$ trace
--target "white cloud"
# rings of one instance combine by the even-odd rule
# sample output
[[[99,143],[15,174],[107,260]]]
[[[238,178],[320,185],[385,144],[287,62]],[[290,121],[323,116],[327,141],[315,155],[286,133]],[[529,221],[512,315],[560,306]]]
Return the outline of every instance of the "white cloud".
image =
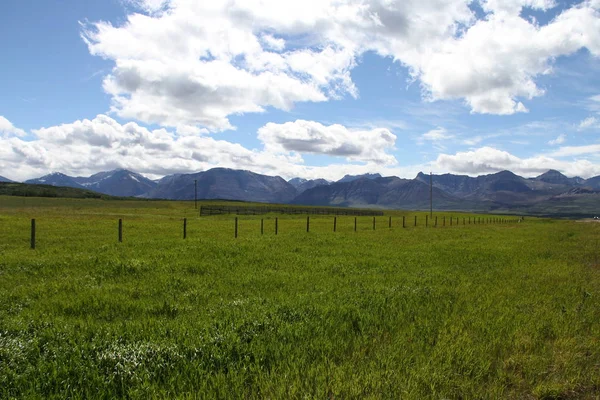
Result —
[[[188,173],[218,167],[245,169],[269,175],[279,175],[285,178],[300,177],[336,180],[347,174],[378,173],[412,178],[419,172],[433,167],[434,171],[462,173],[474,175],[507,169],[525,176],[536,175],[550,169],[557,169],[571,176],[577,175],[585,177],[600,175],[600,164],[583,159],[564,161],[556,158],[600,154],[600,145],[562,147],[550,154],[527,158],[519,158],[507,152],[488,147],[450,155],[441,153],[433,164],[398,166],[394,157],[386,152],[394,147],[395,136],[387,129],[353,130],[340,125],[324,125],[310,121],[297,121],[284,124],[266,124],[259,133],[263,148],[250,150],[239,144],[213,138],[209,136],[181,135],[166,129],[150,130],[133,122],[121,124],[104,114],[92,119],[38,129],[31,132],[29,140],[14,136],[0,138],[0,172],[12,179],[22,180],[41,176],[51,171],[58,171],[73,175],[86,175],[116,168],[127,168],[154,178],[174,173]],[[307,165],[301,155],[307,153],[346,157],[346,162],[319,166]]]
[[[280,51],[284,50],[285,46],[285,40],[281,38],[276,38],[272,35],[266,34],[261,35],[261,40],[264,44],[267,49],[270,49]]]
[[[14,179],[23,180],[43,175],[51,171],[58,171],[71,175],[86,175],[116,168],[126,168],[155,178],[174,173],[187,173],[217,167],[225,167],[250,170],[260,173],[283,176],[287,178],[295,177],[337,179],[348,173],[353,174],[373,172],[392,174],[416,173],[420,167],[395,167],[396,159],[385,151],[392,149],[396,137],[384,128],[368,130],[352,130],[340,125],[325,126],[311,121],[298,121],[285,124],[267,124],[261,130],[259,136],[264,143],[263,149],[251,150],[239,144],[213,138],[208,136],[182,135],[163,129],[150,130],[133,122],[122,124],[105,115],[99,115],[92,119],[32,130],[33,140],[25,140],[15,137],[0,137],[0,171]],[[351,163],[316,166],[305,165],[300,153],[313,153],[345,157]]]
[[[297,120],[293,122],[289,122],[282,124],[269,123],[258,130],[258,137],[265,145],[265,150],[275,153],[285,153],[290,152],[320,154],[334,156],[345,157],[348,161],[369,162],[380,164],[392,165],[397,164],[397,160],[386,152],[394,148],[396,136],[385,128],[379,128],[368,130],[351,130],[341,125],[337,124],[326,126],[314,121]]]
[[[551,145],[555,145],[564,143],[566,140],[566,135],[564,134],[560,134],[559,136],[554,139],[549,141],[548,144]]]
[[[600,19],[596,10],[588,2],[581,5],[568,9],[545,26],[539,26],[520,17],[517,13],[496,12],[477,22],[467,30],[463,36],[448,40],[438,49],[425,56],[419,64],[420,78],[434,100],[441,99],[458,99],[463,98],[475,113],[508,114],[528,111],[519,98],[530,99],[545,93],[535,83],[535,76],[551,73],[551,62],[558,56],[571,54],[584,46],[594,54],[600,54]],[[497,6],[510,3],[494,2]]]
[[[484,140],[485,140],[485,137],[484,137],[480,135],[476,136],[466,139],[463,140],[463,144],[470,146],[474,146],[479,144],[480,143]]]
[[[522,176],[536,176],[550,169],[556,169],[569,176],[580,176],[585,178],[600,175],[600,165],[584,159],[571,161],[558,160],[552,157],[567,155],[562,153],[555,153],[526,158],[520,158],[504,151],[489,147],[483,147],[472,151],[460,152],[453,155],[440,154],[434,164],[436,168],[442,171],[473,175],[477,175],[498,172],[504,170],[508,170]],[[600,150],[600,147],[596,151]]]
[[[555,151],[550,153],[549,155],[555,157],[564,157],[577,156],[591,154],[596,156],[600,155],[600,144],[592,144],[594,145],[571,146],[560,147],[559,149]]]
[[[26,132],[21,129],[17,128],[7,119],[3,116],[0,115],[0,137],[7,138],[14,136],[21,137],[26,136]]]
[[[427,132],[420,136],[420,139],[419,137],[420,142],[426,141],[437,142],[447,140],[454,138],[454,135],[449,134],[444,128],[436,128],[438,129],[431,130]]]
[[[535,83],[536,76],[552,73],[552,60],[586,47],[593,55],[600,55],[600,20],[597,2],[585,1],[564,11],[546,25],[540,26],[519,16],[523,6],[546,10],[554,6],[554,2],[546,0],[481,1],[488,15],[478,21],[469,7],[471,0],[425,1],[353,0],[238,0],[210,2],[191,0],[129,0],[150,15],[130,14],[124,24],[116,26],[103,22],[84,25],[82,34],[92,54],[113,61],[114,69],[104,80],[104,89],[113,99],[112,111],[122,117],[168,126],[195,125],[213,130],[233,129],[229,116],[264,111],[271,107],[289,111],[297,102],[320,102],[358,93],[350,74],[360,56],[368,51],[391,57],[409,69],[413,79],[420,80],[424,97],[429,100],[462,99],[474,113],[510,114],[528,111],[522,101],[545,94]]]
[[[481,2],[484,9],[490,12],[501,13],[506,13],[514,15],[518,15],[523,7],[527,7],[544,11],[555,7],[556,3],[552,0],[483,0]]]
[[[600,95],[596,95],[588,98],[585,103],[586,108],[591,111],[598,113],[600,113]]]
[[[579,127],[578,125],[578,130],[583,130],[600,126],[600,124],[598,120],[594,117],[588,117],[580,122]]]

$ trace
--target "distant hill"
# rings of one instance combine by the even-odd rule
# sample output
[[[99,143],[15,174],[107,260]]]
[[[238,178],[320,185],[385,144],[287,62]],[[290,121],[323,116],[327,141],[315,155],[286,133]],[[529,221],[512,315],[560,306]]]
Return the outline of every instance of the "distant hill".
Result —
[[[27,180],[25,183],[32,184],[49,185],[54,186],[69,187],[81,189],[85,189],[85,187],[78,183],[74,178],[58,172],[55,172],[36,179]]]
[[[0,182],[0,195],[33,197],[49,197],[72,198],[112,198],[110,196],[84,189],[38,184],[14,183]]]
[[[168,176],[160,180],[155,188],[148,193],[148,197],[183,200],[189,200],[194,199],[194,181],[197,180],[197,199],[212,199],[239,200],[259,202],[282,203],[290,202],[296,195],[296,189],[282,178],[262,175],[247,171],[217,168],[206,171],[194,174],[181,174],[173,176]]]
[[[123,169],[117,169],[112,171],[97,173],[87,178],[83,177],[72,178],[75,182],[86,188],[99,192],[115,196],[139,196],[149,192],[157,186],[157,183],[139,174]]]
[[[13,182],[13,181],[9,179],[2,176],[0,176],[0,182]]]
[[[596,176],[585,180],[582,184],[586,186],[588,186],[595,189],[600,189],[600,176]]]

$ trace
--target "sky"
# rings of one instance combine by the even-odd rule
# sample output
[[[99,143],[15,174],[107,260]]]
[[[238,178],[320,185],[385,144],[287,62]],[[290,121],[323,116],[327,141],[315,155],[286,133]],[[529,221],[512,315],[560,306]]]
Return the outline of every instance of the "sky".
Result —
[[[20,182],[56,171],[79,177],[123,167],[155,179],[173,173],[191,173],[218,167],[242,169],[269,175],[337,180],[346,174],[378,173],[412,179],[419,171],[477,176],[507,169],[530,178],[553,168],[569,176],[590,177],[600,175],[600,0],[567,2],[547,0],[221,0],[209,1],[183,0],[3,0],[0,6],[0,175]]]

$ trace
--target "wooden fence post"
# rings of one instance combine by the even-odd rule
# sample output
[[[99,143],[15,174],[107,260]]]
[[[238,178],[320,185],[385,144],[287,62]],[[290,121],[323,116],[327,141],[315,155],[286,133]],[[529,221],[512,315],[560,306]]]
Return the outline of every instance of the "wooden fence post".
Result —
[[[238,236],[238,217],[235,217],[235,224],[234,235],[236,239]]]
[[[428,227],[428,215],[426,215],[425,222],[425,226]]]
[[[31,219],[31,238],[30,245],[31,249],[35,249],[36,245],[36,221],[35,219]]]
[[[337,218],[338,217],[334,217],[333,230],[333,232],[336,232]]]
[[[438,223],[438,217],[436,214],[435,219],[435,227],[437,227]]]
[[[275,221],[275,235],[279,234],[278,233],[278,219],[276,216]]]
[[[122,242],[122,219],[119,219],[118,222],[118,241],[121,242]]]
[[[357,230],[357,217],[355,217],[354,222],[354,232],[358,231]]]
[[[389,228],[393,227],[392,226],[392,218],[390,215],[389,220]]]
[[[403,216],[402,219],[402,227],[405,228],[405,216]]]
[[[261,226],[260,231],[261,229],[261,235],[265,234],[264,233],[264,219],[261,218]]]
[[[187,218],[184,218],[183,221],[183,239],[186,239],[187,235]]]
[[[417,217],[415,214],[414,221],[414,225],[416,228],[417,224]]]
[[[377,229],[376,228],[376,219],[374,215],[373,220],[373,230]]]
[[[311,217],[307,216],[306,227],[306,232],[309,232],[310,226],[310,218]]]
[[[445,216],[443,216],[443,227],[445,227]]]

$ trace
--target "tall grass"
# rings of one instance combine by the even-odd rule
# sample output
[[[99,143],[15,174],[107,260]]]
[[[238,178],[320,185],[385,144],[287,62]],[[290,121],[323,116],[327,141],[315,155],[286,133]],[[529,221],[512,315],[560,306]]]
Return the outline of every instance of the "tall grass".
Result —
[[[600,270],[598,263],[600,225],[528,218],[522,223],[462,226],[462,213],[459,225],[425,229],[424,214],[419,214],[419,226],[413,227],[413,213],[392,212],[393,228],[388,229],[388,216],[378,218],[375,232],[370,217],[358,217],[358,232],[354,232],[354,217],[337,217],[337,232],[333,233],[333,217],[311,217],[311,232],[306,233],[306,216],[239,217],[239,238],[233,238],[233,217],[197,217],[192,203],[39,199],[0,198],[0,398],[163,398],[167,397],[196,398],[598,398],[600,391]],[[37,250],[29,250],[29,218],[38,220]],[[124,219],[124,242],[117,243],[117,218]],[[182,240],[182,218],[188,218],[188,239]],[[279,233],[274,235],[274,217],[278,217]],[[401,215],[407,216],[407,228],[401,228]],[[264,218],[265,234],[260,234],[260,218]]]

